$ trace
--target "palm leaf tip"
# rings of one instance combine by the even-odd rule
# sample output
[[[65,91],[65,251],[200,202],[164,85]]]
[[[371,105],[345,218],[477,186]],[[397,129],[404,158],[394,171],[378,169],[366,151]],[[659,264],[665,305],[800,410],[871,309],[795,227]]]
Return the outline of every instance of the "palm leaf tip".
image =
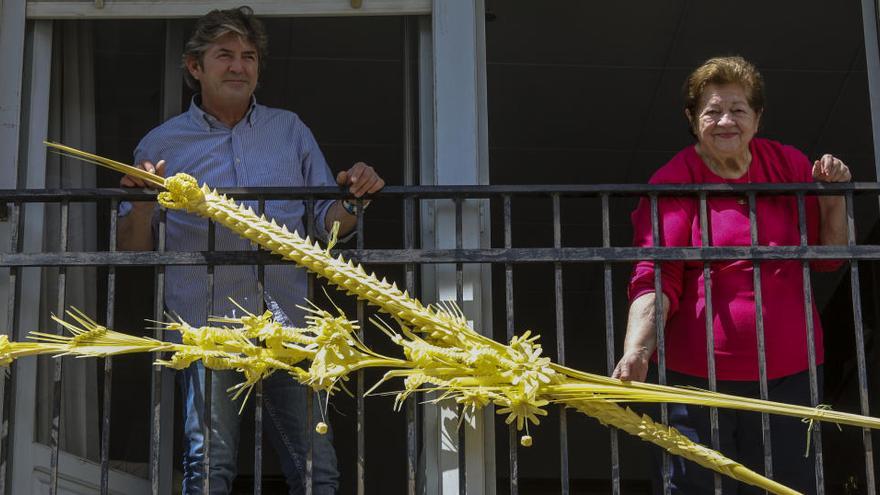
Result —
[[[165,178],[137,167],[97,155],[58,143],[47,141],[43,143],[58,155],[66,156],[114,170],[121,173],[133,176],[146,181],[160,188],[165,189]]]

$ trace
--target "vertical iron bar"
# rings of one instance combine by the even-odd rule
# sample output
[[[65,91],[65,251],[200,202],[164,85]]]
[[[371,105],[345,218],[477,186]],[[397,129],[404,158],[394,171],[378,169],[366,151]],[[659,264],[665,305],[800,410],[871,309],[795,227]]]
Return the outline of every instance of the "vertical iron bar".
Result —
[[[811,405],[815,407],[819,404],[814,333],[813,308],[809,260],[802,261],[804,307],[806,322],[807,348],[809,372]],[[824,495],[824,481],[821,430],[820,422],[815,421],[810,424],[812,428],[811,440],[814,446],[816,474],[816,488],[819,495]],[[805,248],[808,243],[808,236],[806,220],[805,196],[803,192],[797,192],[797,199],[798,221],[800,232],[800,245]]]
[[[662,385],[666,385],[665,338],[665,324],[662,287],[662,268],[660,262],[654,262],[654,271],[655,300],[654,309],[655,325],[657,340],[658,372],[658,382]],[[659,228],[659,215],[658,198],[656,194],[649,194],[651,212],[652,232],[652,246],[661,247],[661,240]],[[668,452],[664,450],[662,454],[662,466],[663,494],[669,495],[671,491],[670,482],[670,460]],[[668,406],[664,403],[660,403],[662,425],[668,425]]]
[[[868,379],[867,378],[865,349],[859,271],[859,264],[857,260],[850,260],[851,272],[851,292],[853,304],[853,316],[855,336],[857,367],[859,386],[860,410],[863,415],[869,415]],[[871,430],[863,427],[863,445],[865,453],[866,485],[868,495],[876,495],[876,482],[874,468],[872,440]],[[847,191],[845,198],[846,204],[847,226],[847,237],[848,247],[856,246],[854,223],[853,200],[852,191]]]
[[[413,396],[407,398],[406,403],[407,463],[407,495],[416,495],[416,472],[418,464],[418,447],[417,442],[418,436],[417,407],[417,397]],[[404,245],[406,249],[414,249],[415,227],[415,206],[412,197],[407,197],[404,201]],[[408,262],[405,266],[405,291],[411,296],[415,296],[415,264]]]
[[[506,334],[507,342],[510,342],[514,336],[514,323],[513,272],[511,263],[505,262],[506,312]],[[515,425],[512,424],[508,426],[509,450],[510,495],[518,495],[518,458],[517,441]],[[512,246],[512,228],[511,219],[512,213],[511,198],[508,194],[503,196],[504,247],[509,250]]]
[[[211,494],[210,471],[210,460],[212,431],[213,371],[204,365],[204,400],[203,465],[204,474],[203,485],[204,493]],[[208,324],[207,320],[214,314],[215,267],[212,263],[206,266],[207,274],[207,288],[206,315],[205,324]],[[215,245],[216,225],[212,220],[208,220],[208,244],[207,248],[209,252],[214,251]]]
[[[62,358],[53,360],[54,373],[53,378],[53,388],[52,419],[50,439],[51,452],[50,467],[51,471],[49,493],[53,495],[58,494],[58,487],[60,444],[62,396]],[[69,203],[66,199],[61,202],[60,237],[60,252],[66,252],[68,245],[68,233]],[[67,266],[60,266],[58,275],[57,286],[58,293],[56,311],[58,315],[64,315]],[[58,325],[58,334],[63,334],[63,327]]]
[[[717,382],[715,358],[714,329],[714,316],[712,302],[712,292],[711,265],[709,261],[703,261],[703,278],[705,310],[706,353],[709,388],[713,392],[717,391]],[[711,248],[710,224],[708,220],[707,197],[705,192],[699,192],[699,211],[702,249]],[[716,451],[720,450],[720,440],[718,420],[718,411],[716,407],[710,407],[710,432],[712,448]],[[714,492],[719,495],[722,491],[722,483],[721,476],[717,471],[714,475]]]
[[[254,495],[261,495],[262,491],[262,469],[263,437],[263,380],[258,380],[255,385],[254,422],[254,456],[253,491]],[[265,265],[261,263],[257,267],[257,274],[258,288],[260,293],[259,302],[259,309],[260,313],[265,312]],[[262,216],[265,212],[265,199],[261,197],[258,202],[258,214]],[[258,252],[263,248],[257,247]]]
[[[463,404],[459,409],[458,452],[459,482],[459,494],[466,495],[467,491],[466,452],[466,424],[464,417],[466,412]],[[463,247],[463,199],[459,197],[454,198],[455,212],[455,229],[456,248],[459,252]],[[456,300],[459,310],[463,311],[463,264],[459,261],[456,265]]]
[[[607,374],[611,375],[616,365],[615,354],[614,327],[612,272],[611,262],[603,262],[604,281],[605,322],[606,336],[606,354]],[[612,490],[612,495],[620,495],[620,474],[618,429],[610,427],[611,472]],[[611,247],[609,194],[602,192],[601,198],[603,247]]]
[[[109,491],[109,450],[111,419],[112,369],[112,358],[109,356],[104,358],[104,376],[102,421],[101,436],[101,456],[100,461],[101,465],[100,488],[101,495],[107,495]],[[106,328],[113,328],[114,322],[114,311],[116,271],[114,266],[107,267],[106,324]],[[111,202],[108,251],[116,252],[116,233],[118,213],[118,200],[114,198]]]
[[[313,489],[313,459],[314,449],[313,424],[313,395],[310,390],[306,389],[306,420],[304,435],[307,439],[307,446],[305,482],[305,495],[312,495]],[[312,197],[307,197],[305,206],[306,212],[306,231],[310,242],[314,242],[315,238],[315,199]],[[314,301],[315,277],[312,273],[308,273],[307,278],[307,296],[308,300]]]
[[[402,40],[403,46],[402,57],[403,97],[404,112],[403,137],[404,184],[408,186],[415,184],[415,174],[416,106],[416,101],[413,80],[415,66],[411,59],[413,54],[412,45],[418,34],[415,17],[405,15],[402,19]],[[405,404],[407,451],[407,495],[416,495],[417,445],[417,396],[409,396]],[[404,245],[406,249],[414,249],[414,200],[407,196],[404,200]],[[408,262],[405,266],[405,282],[407,294],[413,295],[415,286],[415,265]]]
[[[565,366],[564,325],[564,311],[562,265],[558,260],[554,265],[554,287],[555,295],[557,354],[558,364]],[[567,407],[562,403],[559,408],[560,418],[560,442],[561,494],[566,495],[570,492],[568,439],[567,430]],[[561,222],[560,199],[559,194],[552,194],[553,212],[554,248],[561,249]]]
[[[15,401],[13,393],[17,367],[13,360],[4,377],[2,423],[0,427],[0,472],[0,495],[6,495],[12,468],[9,452],[13,416],[11,412]],[[21,267],[9,267],[9,278],[6,321],[6,336],[11,341],[15,340],[15,330],[18,326],[19,311],[17,301],[20,288],[20,279]],[[16,202],[12,205],[9,218],[10,232],[10,253],[17,253],[21,251],[21,234],[22,226],[21,203]]]
[[[152,416],[150,446],[150,468],[151,490],[152,495],[160,495],[160,475],[159,462],[161,438],[161,425],[163,381],[163,370],[161,366],[154,363],[152,377]],[[165,266],[160,265],[155,268],[156,272],[156,280],[154,308],[154,319],[158,322],[164,321],[164,292]],[[157,244],[157,251],[162,254],[165,250],[166,212],[163,208],[159,213],[159,218]],[[159,340],[163,339],[162,330],[158,324],[153,337]],[[161,353],[157,352],[154,355],[154,362],[161,357]]]
[[[365,388],[365,379],[364,370],[358,370],[357,389],[357,439],[358,461],[358,495],[364,495],[366,490],[365,483],[366,472],[365,443],[365,402],[364,398]],[[356,243],[358,261],[362,260],[364,245],[364,222],[362,202],[358,200],[355,205],[357,238]],[[361,341],[366,344],[365,331],[365,305],[363,300],[357,300],[358,335]]]
[[[760,396],[761,400],[769,400],[765,339],[765,334],[763,314],[763,302],[761,278],[761,262],[756,260],[753,264],[753,285],[755,297],[756,327],[756,332],[758,355],[759,381]],[[764,475],[769,478],[773,478],[772,447],[769,413],[761,413],[764,463]],[[755,246],[759,245],[757,226],[757,200],[754,192],[748,192],[750,232],[750,245]]]
[[[254,495],[260,495],[262,492],[262,464],[263,442],[263,381],[259,380],[255,385],[255,414],[254,425],[255,429],[254,440],[254,486],[253,491]]]

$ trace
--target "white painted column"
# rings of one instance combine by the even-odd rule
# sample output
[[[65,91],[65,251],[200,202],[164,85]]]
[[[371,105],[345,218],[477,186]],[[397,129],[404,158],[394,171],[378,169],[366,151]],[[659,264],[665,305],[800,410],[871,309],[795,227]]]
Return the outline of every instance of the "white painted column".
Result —
[[[0,60],[4,61],[4,72],[0,80],[0,189],[16,189],[18,180],[18,164],[21,117],[21,91],[22,85],[25,29],[25,8],[24,1],[0,0]],[[3,270],[0,277],[0,312],[5,318],[8,302],[9,278]],[[0,220],[0,244],[4,250],[9,248],[10,223],[4,218]]]
[[[421,181],[423,185],[471,185],[488,184],[488,160],[485,49],[484,0],[434,0],[432,19],[423,18],[420,23],[420,159]],[[423,493],[458,494],[460,476],[458,434],[456,428],[459,420],[455,403],[427,407],[424,416],[424,469]],[[475,417],[465,417],[468,427],[465,441],[467,494],[493,494],[495,490],[493,409],[488,408]],[[491,334],[491,266],[464,265],[464,311],[479,332]],[[456,248],[455,207],[451,200],[422,201],[422,246],[426,249],[452,249]],[[463,248],[489,247],[490,243],[488,201],[469,200],[463,204]],[[422,297],[427,302],[456,299],[456,273],[454,265],[427,265],[422,270]]]
[[[52,21],[37,21],[27,31],[27,59],[22,54],[17,65],[9,64],[10,70],[21,70],[23,84],[18,93],[20,105],[19,116],[21,124],[14,148],[19,149],[14,160],[11,156],[2,162],[4,181],[7,173],[26,188],[45,188],[46,150],[43,142],[48,132],[52,47]],[[34,436],[34,415],[36,396],[36,359],[18,360],[14,382],[14,408],[12,418],[10,456],[12,466],[11,493],[31,493],[37,469],[48,468],[33,450]],[[41,268],[23,268],[20,293],[16,301],[20,312],[19,326],[16,330],[15,340],[24,341],[28,331],[39,327],[41,283]],[[38,252],[43,250],[43,236],[44,208],[42,204],[33,204],[23,209],[23,249],[27,252]],[[18,3],[5,0],[4,5],[3,29],[7,26],[6,7]],[[5,156],[12,153],[4,148],[0,152]],[[14,54],[2,51],[3,59]],[[11,104],[13,100],[5,100],[3,104]],[[25,24],[22,9],[21,25]]]
[[[3,76],[0,80],[0,189],[14,189],[17,184],[17,170],[21,116],[21,95],[23,72],[25,29],[25,0],[1,0],[0,5],[0,54],[4,67]]]
[[[0,80],[0,189],[16,189],[18,180],[18,163],[21,120],[21,94],[23,71],[25,28],[25,0],[0,0],[0,60],[4,61],[4,73]],[[4,324],[8,309],[8,295],[11,288],[7,269],[0,272],[0,308]],[[0,223],[0,242],[4,250],[9,248],[11,227],[5,218]],[[11,451],[7,457],[14,466],[15,459],[14,439],[10,438],[8,445]],[[12,387],[13,398],[11,409],[15,407],[15,387]],[[5,393],[6,380],[2,380],[3,388]],[[3,333],[15,330],[4,328]],[[6,478],[6,487],[11,481]],[[10,422],[15,419],[10,414]],[[4,477],[8,473],[0,473]]]

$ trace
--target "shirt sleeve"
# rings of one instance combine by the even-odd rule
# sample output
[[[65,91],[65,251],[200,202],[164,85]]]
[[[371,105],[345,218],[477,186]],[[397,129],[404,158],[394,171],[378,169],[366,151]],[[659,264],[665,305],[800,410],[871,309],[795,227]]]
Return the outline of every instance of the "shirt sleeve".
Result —
[[[336,182],[323,154],[320,149],[312,133],[308,127],[300,122],[302,129],[301,133],[303,141],[302,145],[303,155],[302,161],[304,182],[306,186],[337,186]],[[313,219],[316,233],[321,239],[327,241],[329,234],[326,228],[326,216],[334,200],[329,199],[316,200]],[[350,239],[354,234],[353,232],[337,241],[344,242]]]
[[[660,227],[660,246],[667,247],[688,246],[690,237],[690,221],[687,214],[688,207],[684,203],[685,198],[660,198],[658,202],[658,220]],[[683,284],[684,261],[660,261],[661,273],[661,289],[670,301],[669,316],[678,310]],[[630,282],[629,295],[630,302],[647,293],[655,293],[655,261],[642,260],[635,264]],[[633,245],[637,247],[653,247],[653,231],[651,223],[651,209],[649,199],[642,198],[632,216],[634,235]]]
[[[128,215],[132,210],[132,206],[131,202],[127,201],[123,201],[119,203],[118,213],[118,217],[122,218]],[[138,145],[134,153],[134,164],[138,164],[146,159],[142,157],[145,155],[143,147],[143,139]]]
[[[693,201],[690,197],[676,197],[668,196],[659,198],[657,202],[660,246],[667,247],[686,247],[691,245],[691,233],[694,210]],[[661,273],[661,289],[670,301],[669,315],[674,314],[678,308],[683,286],[684,261],[660,261]],[[634,234],[633,245],[637,247],[654,247],[650,200],[642,197],[638,206],[631,216]],[[635,263],[629,286],[629,296],[630,302],[647,293],[653,293],[655,289],[654,280],[655,262],[645,260]],[[693,182],[683,168],[665,166],[648,182],[652,184],[665,183],[688,183]]]
[[[145,137],[138,145],[134,153],[134,164],[137,164],[149,159],[144,147],[144,142],[146,139]],[[156,202],[151,221],[151,227],[154,243],[158,237],[158,230],[159,206]],[[121,201],[117,211],[118,218],[123,218],[132,212],[133,206],[130,201]]]

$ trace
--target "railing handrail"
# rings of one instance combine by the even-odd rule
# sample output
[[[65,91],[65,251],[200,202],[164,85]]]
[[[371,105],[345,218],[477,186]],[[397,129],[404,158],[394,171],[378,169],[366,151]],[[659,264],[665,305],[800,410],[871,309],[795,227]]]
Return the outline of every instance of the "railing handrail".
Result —
[[[596,197],[607,194],[611,196],[670,195],[696,195],[702,192],[724,195],[742,195],[752,192],[759,195],[805,193],[823,195],[839,194],[849,192],[856,194],[880,194],[880,182],[850,182],[846,183],[776,183],[742,184],[578,184],[480,185],[386,186],[377,196],[395,198],[439,199],[460,197],[467,198],[488,198],[505,195],[532,196],[546,196],[551,195]],[[155,198],[156,192],[139,189],[113,188],[83,188],[69,189],[54,188],[50,189],[0,189],[0,202],[32,202],[118,200],[148,200]],[[318,199],[347,197],[347,192],[337,186],[318,187],[265,187],[243,188],[217,188],[218,192],[230,195],[242,200],[312,198]]]
[[[796,246],[646,247],[575,247],[451,249],[352,249],[332,250],[331,254],[364,263],[398,265],[409,263],[490,263],[494,264],[515,263],[590,263],[597,262],[629,263],[648,259],[659,261],[723,261],[744,260],[753,261],[804,260],[880,260],[880,245]],[[284,264],[290,263],[271,253],[256,251],[191,251],[183,252],[123,251],[67,252],[0,253],[0,267],[25,266],[160,266]]]

